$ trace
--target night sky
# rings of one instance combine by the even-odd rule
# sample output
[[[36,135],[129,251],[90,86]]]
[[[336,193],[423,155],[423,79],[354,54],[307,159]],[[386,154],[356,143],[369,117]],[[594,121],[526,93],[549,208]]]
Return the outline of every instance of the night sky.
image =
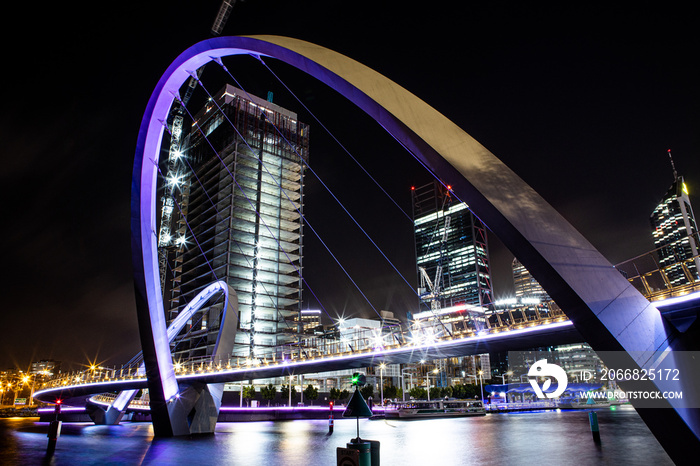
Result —
[[[653,249],[648,216],[674,179],[666,151],[671,148],[678,172],[686,178],[696,210],[700,209],[700,99],[697,60],[699,41],[691,11],[656,5],[656,9],[638,10],[609,6],[558,4],[554,7],[488,2],[491,6],[461,2],[345,2],[248,0],[237,3],[223,33],[227,35],[276,34],[307,40],[348,55],[396,81],[461,126],[523,178],[573,224],[614,264]],[[4,56],[0,126],[5,243],[2,259],[3,333],[0,339],[0,368],[27,367],[32,360],[52,358],[74,366],[92,361],[116,364],[127,361],[139,348],[131,271],[129,219],[131,170],[137,133],[145,105],[160,76],[177,55],[196,42],[209,38],[220,0],[172,2],[112,2],[108,6],[24,3],[6,21],[17,26],[3,30]],[[357,168],[281,87],[250,60],[242,60],[232,70],[248,91],[264,96],[272,89],[276,103],[299,111],[300,118],[311,125],[311,163],[411,283],[415,281],[411,224]],[[318,84],[281,65],[271,65],[406,211],[410,211],[410,186],[431,180],[400,147],[368,118]],[[308,178],[305,213],[378,309],[394,310],[400,316],[417,301],[413,293],[353,230],[315,180]],[[372,309],[347,283],[307,230],[305,265],[306,278],[329,315],[372,316]],[[496,295],[508,294],[510,255],[491,237]],[[218,90],[216,71],[211,73],[211,92]]]

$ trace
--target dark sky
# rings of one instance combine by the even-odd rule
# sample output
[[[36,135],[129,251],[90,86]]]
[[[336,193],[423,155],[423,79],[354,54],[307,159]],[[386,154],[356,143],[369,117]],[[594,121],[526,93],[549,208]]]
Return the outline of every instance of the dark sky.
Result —
[[[224,31],[225,35],[276,34],[308,40],[345,54],[383,73],[439,110],[486,146],[552,204],[614,264],[652,249],[647,216],[673,180],[666,152],[669,147],[697,205],[700,188],[698,38],[690,11],[658,5],[652,10],[564,3],[554,7],[488,2],[489,6],[467,2],[353,2],[249,0],[237,3]],[[4,56],[0,126],[5,243],[3,258],[3,334],[0,340],[0,367],[27,366],[32,359],[52,358],[76,365],[92,360],[122,363],[139,349],[132,289],[129,226],[130,184],[134,147],[142,113],[156,82],[173,59],[189,46],[208,37],[220,0],[142,2],[24,4],[8,21],[17,26],[3,30]],[[358,112],[315,83],[277,66],[299,95],[406,210],[410,208],[410,186],[428,180],[398,146]],[[359,175],[318,127],[312,129],[311,162],[411,282],[415,279],[409,222],[386,201],[380,191]],[[375,308],[403,312],[415,299],[406,285],[374,257],[361,255],[372,249],[363,238],[348,239],[349,227],[313,179],[307,180],[306,214],[366,291]],[[355,294],[307,233],[306,277],[329,314],[371,315],[370,306]],[[234,71],[252,92],[275,91],[275,102],[293,108],[293,102],[270,77],[251,70],[245,62]],[[503,277],[511,259],[493,239],[493,269]],[[504,278],[494,284],[497,293],[506,293],[511,284]]]

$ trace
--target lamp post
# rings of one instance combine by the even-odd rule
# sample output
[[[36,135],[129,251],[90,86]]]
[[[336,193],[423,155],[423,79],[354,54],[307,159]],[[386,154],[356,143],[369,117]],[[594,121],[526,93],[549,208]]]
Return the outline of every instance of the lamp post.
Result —
[[[427,401],[430,401],[430,386],[429,375],[427,371],[426,373],[426,380],[427,390],[426,388],[427,396]]]
[[[405,380],[404,375],[405,373],[409,373],[410,377],[410,383],[411,387],[413,387],[413,383],[412,379],[413,373],[412,371],[403,370],[401,371],[402,389],[402,399],[405,403],[406,393]]]
[[[478,373],[480,381],[481,393],[481,395],[482,405],[484,400],[483,387],[483,370],[479,370]]]
[[[379,367],[380,371],[380,400],[382,408],[384,406],[383,391],[383,373],[386,366],[386,364],[384,363],[380,363]]]
[[[426,372],[427,388],[427,400],[430,401],[430,377],[428,372]],[[436,367],[432,372],[434,375],[435,373],[436,384],[437,386],[437,375],[439,371]]]
[[[33,402],[33,397],[35,386],[35,378],[29,375],[26,375],[22,377],[23,384],[28,384],[30,379],[32,380],[31,388],[30,393],[29,402],[28,406],[32,406]]]
[[[512,371],[509,371],[504,374],[501,375],[503,383],[503,385],[506,385],[506,382],[505,380],[506,376],[510,376],[514,374],[513,373]],[[504,394],[504,398],[507,404],[507,389],[508,387],[506,386],[506,389]]]

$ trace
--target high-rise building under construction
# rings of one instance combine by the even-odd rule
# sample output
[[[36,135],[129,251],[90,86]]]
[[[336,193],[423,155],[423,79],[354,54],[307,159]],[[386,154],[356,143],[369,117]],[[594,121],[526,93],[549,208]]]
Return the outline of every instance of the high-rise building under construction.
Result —
[[[412,197],[416,254],[422,300],[430,307],[436,304],[442,309],[448,309],[458,305],[485,307],[492,303],[492,293],[486,228],[480,220],[469,210],[467,205],[455,198],[450,189],[435,181],[428,185],[412,188]]]
[[[177,183],[177,208],[172,217],[170,240],[164,247],[167,252],[167,268],[164,272],[164,301],[168,321],[172,321],[195,295],[213,281],[224,280],[236,291],[238,299],[238,323],[233,356],[271,357],[279,346],[295,340],[300,319],[302,283],[302,221],[304,160],[308,160],[308,126],[298,121],[295,113],[226,84],[193,118],[191,129],[182,140],[180,171],[170,175],[166,189]],[[173,343],[173,356],[186,358],[210,355],[217,340],[223,301],[210,303],[201,314],[195,316]]]

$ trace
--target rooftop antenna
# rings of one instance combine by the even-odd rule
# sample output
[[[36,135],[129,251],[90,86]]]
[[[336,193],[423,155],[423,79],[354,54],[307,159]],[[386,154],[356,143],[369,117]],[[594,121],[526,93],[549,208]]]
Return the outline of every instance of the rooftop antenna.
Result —
[[[678,179],[678,176],[672,156],[671,151],[669,148],[667,151],[673,171],[674,179],[674,181]]]

